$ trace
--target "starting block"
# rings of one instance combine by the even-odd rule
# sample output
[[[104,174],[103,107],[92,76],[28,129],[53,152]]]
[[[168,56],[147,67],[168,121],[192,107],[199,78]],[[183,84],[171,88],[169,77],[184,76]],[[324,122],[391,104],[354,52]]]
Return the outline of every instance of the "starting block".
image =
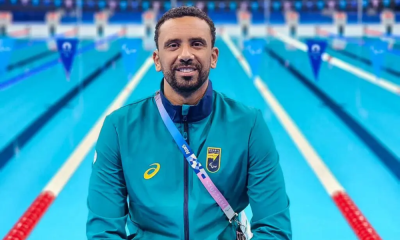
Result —
[[[50,50],[55,51],[57,50],[57,46],[55,38],[57,33],[57,27],[59,26],[60,20],[62,16],[62,12],[61,11],[57,11],[55,12],[50,12],[46,13],[46,22],[48,29],[48,34],[49,40],[47,41],[47,45]]]
[[[286,25],[287,26],[289,30],[290,36],[295,37],[297,37],[297,29],[299,21],[299,15],[297,12],[293,11],[288,11],[285,13],[285,17]]]
[[[347,14],[344,12],[336,12],[333,14],[334,22],[335,27],[336,25],[337,31],[337,35],[340,35],[338,36],[343,37],[345,33],[345,28],[347,21]]]
[[[144,25],[145,29],[144,29],[143,48],[147,51],[152,51],[156,50],[156,46],[154,40],[154,32],[156,24],[156,15],[157,11],[155,10],[147,10],[149,11],[145,11],[142,15],[142,21]]]
[[[9,34],[7,34],[7,30],[10,25],[12,21],[12,13],[10,12],[6,12],[2,11],[1,13],[0,11],[0,37],[5,37]]]
[[[249,30],[251,25],[252,18],[252,14],[249,11],[240,9],[237,13],[237,17],[240,29],[239,40],[239,47],[242,51],[244,48],[244,42],[250,38]]]
[[[97,32],[96,33],[96,42],[101,42],[96,44],[96,50],[103,51],[105,51],[109,49],[109,43],[106,41],[102,41],[100,40],[103,40],[105,35],[105,29],[108,24],[109,16],[109,12],[105,11],[101,11],[103,12],[98,12],[94,14],[94,18]]]
[[[237,17],[240,29],[240,34],[242,38],[247,39],[249,38],[249,31],[251,24],[252,19],[252,15],[249,11],[245,10],[239,10],[237,13]]]
[[[381,23],[384,27],[385,31],[385,35],[387,36],[391,36],[393,32],[393,28],[395,23],[395,16],[393,12],[394,11],[388,10],[383,10],[380,16],[381,20]]]
[[[142,19],[145,29],[144,35],[147,37],[150,37],[154,35],[154,31],[156,24],[156,12],[153,10],[146,10],[142,15]]]

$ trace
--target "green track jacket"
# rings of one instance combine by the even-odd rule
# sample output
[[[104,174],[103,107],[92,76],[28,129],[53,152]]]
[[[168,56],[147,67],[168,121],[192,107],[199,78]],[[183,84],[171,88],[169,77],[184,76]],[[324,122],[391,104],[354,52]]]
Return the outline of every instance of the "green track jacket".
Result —
[[[165,240],[179,239],[186,240],[235,240],[236,225],[230,224],[220,208],[196,176],[177,146],[161,118],[153,95],[123,107],[108,115],[103,124],[96,146],[95,158],[93,163],[87,202],[89,210],[86,233],[88,239],[120,239]],[[292,239],[289,204],[278,154],[268,128],[260,111],[243,105],[212,89],[212,82],[208,81],[207,92],[196,106],[173,106],[163,94],[163,84],[161,84],[161,98],[168,113],[192,149],[214,183],[237,213],[241,212],[250,204],[253,214],[250,225],[254,240],[265,239]]]

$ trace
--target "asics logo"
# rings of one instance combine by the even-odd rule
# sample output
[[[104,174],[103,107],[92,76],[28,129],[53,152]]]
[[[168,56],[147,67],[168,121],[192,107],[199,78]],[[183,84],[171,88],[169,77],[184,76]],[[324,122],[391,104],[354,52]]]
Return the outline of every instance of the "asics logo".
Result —
[[[144,179],[148,180],[149,179],[153,178],[158,172],[160,169],[160,164],[158,163],[153,163],[155,164],[151,164],[150,166],[154,166],[156,167],[149,168],[144,174]]]

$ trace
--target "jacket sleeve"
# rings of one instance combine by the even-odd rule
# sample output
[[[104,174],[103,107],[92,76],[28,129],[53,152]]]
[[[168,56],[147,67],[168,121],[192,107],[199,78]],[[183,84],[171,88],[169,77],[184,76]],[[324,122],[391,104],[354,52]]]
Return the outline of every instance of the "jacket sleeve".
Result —
[[[251,222],[251,228],[253,235],[252,240],[269,240],[271,239],[288,240],[292,239],[291,223],[289,209],[289,199],[286,192],[284,179],[279,160],[279,156],[269,130],[262,116],[261,111],[258,110],[256,119],[249,140],[249,158],[248,181],[248,193],[250,205],[253,215]]]
[[[127,193],[120,156],[118,139],[116,130],[110,116],[106,116],[102,128],[99,135],[95,150],[95,157],[92,166],[92,172],[90,178],[87,202],[88,212],[88,217],[86,225],[86,231],[87,239],[113,239],[115,240],[127,238],[125,229],[128,211],[127,202]]]

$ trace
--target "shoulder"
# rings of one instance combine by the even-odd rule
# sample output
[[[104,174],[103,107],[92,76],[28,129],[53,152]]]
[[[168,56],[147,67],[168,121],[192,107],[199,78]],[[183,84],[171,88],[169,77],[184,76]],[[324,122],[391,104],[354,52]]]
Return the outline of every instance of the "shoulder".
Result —
[[[217,105],[219,105],[221,111],[228,116],[231,116],[235,118],[237,117],[241,118],[242,122],[244,121],[250,123],[248,124],[254,125],[254,124],[257,119],[257,118],[261,116],[261,110],[257,108],[250,106],[247,105],[241,102],[231,98],[220,92],[214,90],[215,98]]]
[[[152,94],[137,100],[114,110],[105,117],[115,125],[120,125],[118,124],[124,121],[128,118],[132,118],[133,117],[142,115],[151,104],[153,104],[153,100],[154,94]]]

